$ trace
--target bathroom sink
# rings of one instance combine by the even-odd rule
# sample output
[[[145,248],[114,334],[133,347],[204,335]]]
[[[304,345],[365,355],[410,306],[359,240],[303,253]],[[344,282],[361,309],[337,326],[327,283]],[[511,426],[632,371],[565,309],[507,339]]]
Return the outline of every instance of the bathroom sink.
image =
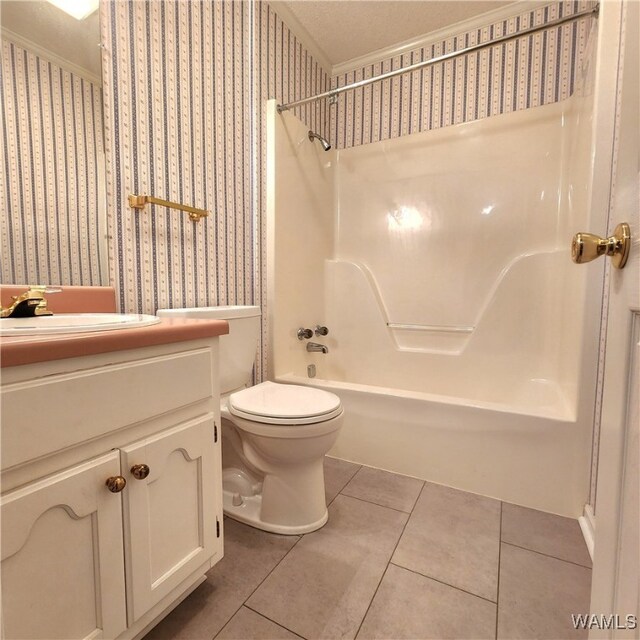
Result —
[[[91,332],[145,327],[159,323],[161,319],[155,316],[139,314],[97,313],[79,313],[75,314],[58,314],[54,315],[23,318],[6,318],[0,319],[0,336],[21,336],[53,334]]]

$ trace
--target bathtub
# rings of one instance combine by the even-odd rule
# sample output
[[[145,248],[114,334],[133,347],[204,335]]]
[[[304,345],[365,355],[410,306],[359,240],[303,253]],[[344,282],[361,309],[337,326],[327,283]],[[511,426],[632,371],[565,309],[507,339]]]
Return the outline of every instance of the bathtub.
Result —
[[[278,377],[278,382],[311,386],[336,393],[341,399],[345,410],[344,425],[338,440],[329,455],[357,463],[411,476],[528,507],[571,517],[581,516],[584,502],[584,432],[575,418],[553,416],[550,409],[525,411],[520,407],[396,389],[286,374]]]

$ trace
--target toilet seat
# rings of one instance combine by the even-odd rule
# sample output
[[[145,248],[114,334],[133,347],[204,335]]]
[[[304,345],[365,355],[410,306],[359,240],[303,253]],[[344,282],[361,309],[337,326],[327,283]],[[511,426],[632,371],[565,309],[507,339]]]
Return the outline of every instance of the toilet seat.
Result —
[[[318,423],[327,421],[339,415],[343,411],[339,397],[332,393],[319,389],[298,385],[288,385],[269,382],[264,382],[257,385],[229,395],[228,407],[231,414],[239,418],[264,424],[293,426]]]

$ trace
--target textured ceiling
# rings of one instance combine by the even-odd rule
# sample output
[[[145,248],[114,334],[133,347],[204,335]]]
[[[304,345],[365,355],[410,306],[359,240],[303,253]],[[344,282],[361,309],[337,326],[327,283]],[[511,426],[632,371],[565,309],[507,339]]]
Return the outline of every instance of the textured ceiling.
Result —
[[[97,11],[81,21],[76,20],[48,2],[44,1],[2,0],[0,6],[2,26],[62,58],[86,70],[92,75],[101,77],[101,64],[99,15]]]
[[[276,10],[278,5],[283,4],[296,18],[328,60],[334,65],[437,30],[508,4],[513,4],[513,0],[333,0],[284,0],[273,3]]]

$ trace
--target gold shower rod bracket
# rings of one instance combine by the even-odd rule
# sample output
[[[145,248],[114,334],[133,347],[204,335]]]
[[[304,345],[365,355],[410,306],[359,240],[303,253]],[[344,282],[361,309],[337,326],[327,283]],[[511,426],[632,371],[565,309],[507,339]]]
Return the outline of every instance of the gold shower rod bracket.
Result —
[[[209,211],[178,203],[177,203],[146,195],[129,195],[129,206],[134,209],[143,210],[147,204],[154,204],[187,212],[191,220],[195,222],[199,221],[200,219],[209,215]]]

